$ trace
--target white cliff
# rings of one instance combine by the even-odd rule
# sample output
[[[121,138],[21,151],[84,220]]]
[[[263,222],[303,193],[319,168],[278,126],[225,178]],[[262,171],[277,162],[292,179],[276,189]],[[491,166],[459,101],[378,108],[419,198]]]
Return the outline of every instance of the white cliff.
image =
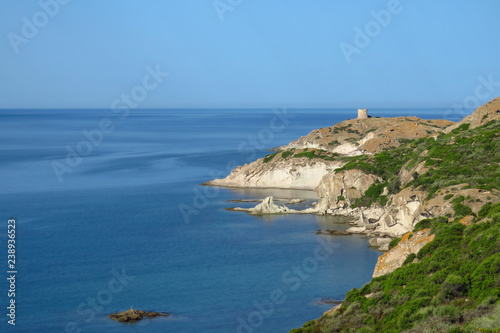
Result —
[[[214,179],[205,185],[235,187],[266,188],[276,188],[297,189],[314,190],[320,182],[323,176],[342,166],[342,162],[328,161],[320,159],[309,159],[305,157],[298,158],[290,157],[285,159],[280,156],[276,156],[271,161],[265,162],[263,158],[249,164],[235,168],[225,179]]]

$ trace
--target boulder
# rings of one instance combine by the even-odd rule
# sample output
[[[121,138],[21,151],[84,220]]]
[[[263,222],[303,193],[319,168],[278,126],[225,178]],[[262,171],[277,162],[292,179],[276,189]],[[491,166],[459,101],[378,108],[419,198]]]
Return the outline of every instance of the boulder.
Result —
[[[369,242],[370,246],[379,248],[379,250],[382,250],[387,249],[386,251],[388,250],[388,246],[390,242],[393,239],[386,237],[372,237],[374,238],[370,238],[368,242]]]

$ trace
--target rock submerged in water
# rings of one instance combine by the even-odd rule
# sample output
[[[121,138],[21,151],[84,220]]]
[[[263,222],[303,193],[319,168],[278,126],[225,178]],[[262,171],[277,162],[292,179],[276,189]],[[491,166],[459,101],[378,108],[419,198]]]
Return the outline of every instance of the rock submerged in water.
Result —
[[[299,211],[289,208],[284,205],[280,206],[276,205],[272,196],[268,196],[261,203],[252,208],[242,208],[238,207],[234,208],[230,208],[229,210],[236,211],[244,211],[250,213],[248,214],[257,215],[280,214],[295,213]]]
[[[149,312],[140,310],[136,310],[131,307],[129,310],[113,314],[108,315],[108,317],[115,320],[119,322],[134,322],[142,320],[145,317],[149,318],[162,317],[167,317],[171,315],[167,313],[151,312]]]

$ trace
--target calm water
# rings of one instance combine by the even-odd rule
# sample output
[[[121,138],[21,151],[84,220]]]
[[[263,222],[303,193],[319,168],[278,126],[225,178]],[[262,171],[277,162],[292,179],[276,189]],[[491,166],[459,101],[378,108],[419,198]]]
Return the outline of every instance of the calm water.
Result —
[[[315,193],[271,190],[232,190],[198,186],[203,182],[224,174],[236,164],[243,164],[267,154],[266,149],[285,144],[317,128],[324,127],[355,116],[351,110],[294,110],[278,116],[270,110],[135,110],[124,120],[109,111],[83,110],[52,111],[48,110],[2,110],[0,114],[0,188],[1,248],[6,252],[7,219],[14,217],[17,221],[16,328],[8,326],[5,308],[7,304],[6,260],[2,263],[0,292],[3,311],[0,331],[35,332],[252,332],[285,332],[319,316],[332,306],[316,302],[323,298],[343,299],[347,291],[369,281],[379,253],[368,247],[365,237],[323,237],[313,233],[319,228],[346,228],[333,218],[311,216],[285,216],[261,218],[223,210],[236,205],[228,199],[259,198],[272,194],[280,198],[308,197],[307,205],[315,199]],[[134,325],[117,323],[107,318],[106,314],[131,308],[173,313],[172,317],[142,321]],[[425,118],[441,118],[444,110],[371,110],[372,114],[379,116],[415,115]],[[111,119],[113,127],[101,136],[94,131],[105,117]],[[79,149],[86,156],[80,159],[68,153]]]

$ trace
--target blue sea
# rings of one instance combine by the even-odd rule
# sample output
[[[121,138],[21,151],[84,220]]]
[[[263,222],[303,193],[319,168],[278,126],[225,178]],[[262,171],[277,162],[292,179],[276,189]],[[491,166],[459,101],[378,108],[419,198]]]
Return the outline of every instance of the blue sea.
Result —
[[[0,274],[1,332],[286,332],[320,316],[334,305],[320,302],[325,299],[342,300],[349,289],[361,287],[370,280],[379,252],[369,247],[366,238],[359,236],[321,236],[314,233],[319,229],[344,229],[348,227],[343,219],[310,215],[256,217],[240,212],[226,211],[227,207],[252,206],[257,203],[238,203],[231,200],[264,198],[269,195],[284,199],[305,198],[302,209],[318,199],[313,191],[231,189],[208,187],[199,185],[213,178],[227,175],[234,166],[248,163],[269,153],[267,149],[285,144],[317,128],[326,127],[357,115],[353,109],[290,110],[279,108],[274,110],[133,110],[128,114],[119,114],[106,110],[0,110],[0,244],[2,261]],[[8,323],[7,224],[8,219],[16,219],[16,238],[15,327]],[[118,323],[108,318],[108,314],[131,308],[170,313],[170,317],[144,320],[135,324]],[[424,118],[443,118],[444,109],[406,109],[374,110],[369,112],[375,116],[415,115]]]

